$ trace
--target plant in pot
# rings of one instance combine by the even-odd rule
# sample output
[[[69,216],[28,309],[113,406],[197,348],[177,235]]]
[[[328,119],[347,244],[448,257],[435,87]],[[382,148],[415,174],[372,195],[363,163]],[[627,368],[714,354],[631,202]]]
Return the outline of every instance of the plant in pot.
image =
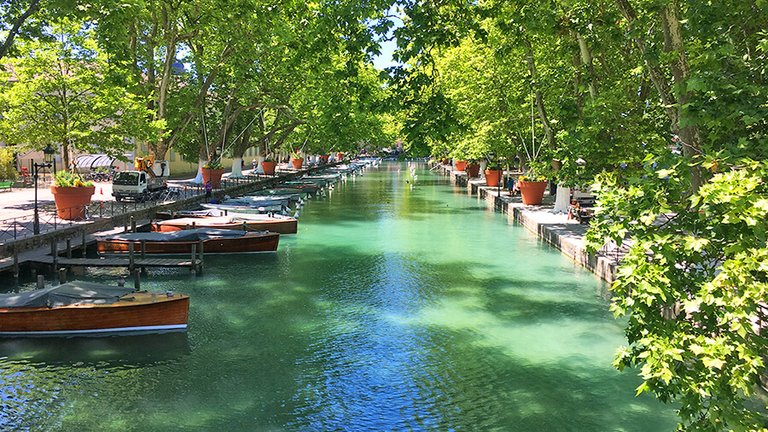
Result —
[[[213,188],[217,189],[221,187],[221,178],[225,171],[221,163],[220,159],[213,159],[215,160],[210,160],[201,168],[203,179],[203,183],[206,184],[210,181]]]
[[[542,203],[543,197],[548,185],[547,177],[542,173],[545,169],[542,164],[535,161],[529,162],[529,169],[527,173],[518,178],[518,185],[521,195],[523,204],[528,205],[539,205]]]
[[[490,159],[487,164],[484,173],[486,181],[486,185],[490,187],[497,187],[502,178],[503,170],[501,164],[498,160],[494,159]]]
[[[95,190],[93,182],[85,180],[78,172],[63,170],[56,173],[51,189],[56,206],[58,218],[69,220],[83,220],[86,216],[85,209],[90,202]]]
[[[265,175],[275,175],[275,171],[276,169],[277,163],[271,153],[268,153],[264,158],[264,159],[261,163],[262,169]]]
[[[291,157],[290,161],[294,169],[301,169],[303,165],[304,159],[302,155],[302,153],[300,149],[296,149],[291,152]]]

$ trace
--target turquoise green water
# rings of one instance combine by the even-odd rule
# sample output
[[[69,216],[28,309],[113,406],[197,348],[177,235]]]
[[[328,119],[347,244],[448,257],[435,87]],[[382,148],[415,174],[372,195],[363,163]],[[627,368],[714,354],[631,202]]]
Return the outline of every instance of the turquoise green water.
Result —
[[[673,431],[675,419],[672,409],[645,397],[633,397],[639,381],[632,373],[618,373],[609,366],[616,347],[623,343],[621,323],[614,321],[599,293],[604,288],[596,278],[537,241],[530,233],[485,209],[484,203],[455,192],[445,179],[420,169],[416,188],[410,190],[406,165],[387,164],[337,186],[329,197],[311,201],[302,214],[298,236],[282,236],[278,254],[207,258],[205,274],[198,278],[179,271],[153,272],[142,287],[153,290],[174,290],[192,295],[189,333],[109,338],[0,341],[0,430],[63,431],[337,431],[433,430],[502,431]],[[90,274],[87,279],[112,282],[115,274]]]

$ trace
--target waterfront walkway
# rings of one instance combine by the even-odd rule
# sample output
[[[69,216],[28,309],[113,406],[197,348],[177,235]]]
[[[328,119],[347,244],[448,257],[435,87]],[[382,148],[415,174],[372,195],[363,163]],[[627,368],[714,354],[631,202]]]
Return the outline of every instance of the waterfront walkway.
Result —
[[[507,215],[510,220],[519,223],[544,241],[559,249],[562,253],[588,269],[607,282],[613,282],[617,265],[626,250],[609,243],[595,254],[588,253],[585,244],[585,237],[588,226],[573,219],[568,219],[567,214],[554,212],[553,197],[546,195],[542,205],[535,206],[523,205],[520,195],[511,195],[508,190],[501,189],[500,194],[498,188],[485,186],[485,179],[468,179],[466,173],[454,171],[452,165],[440,165],[439,170],[442,174],[451,176],[451,182],[468,194],[484,200],[488,206],[499,210]]]

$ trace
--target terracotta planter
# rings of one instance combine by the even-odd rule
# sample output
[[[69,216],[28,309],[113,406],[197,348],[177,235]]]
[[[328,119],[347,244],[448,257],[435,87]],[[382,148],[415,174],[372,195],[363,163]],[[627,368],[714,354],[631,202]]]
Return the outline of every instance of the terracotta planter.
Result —
[[[467,161],[463,160],[456,160],[454,164],[456,172],[457,171],[462,172],[466,170],[467,165]]]
[[[323,163],[324,164],[328,162],[330,155],[321,155],[319,156],[321,163]]]
[[[344,156],[344,153],[342,152],[337,152],[336,157],[336,161],[342,161]]]
[[[466,171],[468,175],[469,178],[474,178],[479,177],[480,169],[480,165],[476,163],[468,163],[466,167]]]
[[[519,181],[519,188],[521,193],[523,205],[538,205],[542,203],[544,193],[547,187],[548,182],[544,181]]]
[[[291,163],[294,169],[301,169],[303,165],[304,158],[291,158]]]
[[[486,180],[486,185],[490,187],[494,187],[498,186],[501,179],[502,174],[502,170],[485,170],[484,172]]]
[[[85,218],[85,207],[90,203],[91,198],[95,191],[95,186],[77,187],[69,187],[51,186],[51,191],[54,197],[58,216],[60,219],[73,220],[80,220]]]
[[[225,171],[224,169],[218,169],[202,168],[203,184],[207,184],[210,179],[213,189],[219,189],[221,186],[221,178]]]
[[[272,161],[262,161],[261,164],[264,174],[269,175],[274,175],[277,164],[276,162]]]

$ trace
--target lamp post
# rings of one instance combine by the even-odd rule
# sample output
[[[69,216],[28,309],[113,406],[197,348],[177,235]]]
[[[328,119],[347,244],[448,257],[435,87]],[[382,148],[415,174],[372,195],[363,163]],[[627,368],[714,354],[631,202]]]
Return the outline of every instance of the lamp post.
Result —
[[[49,143],[43,150],[44,156],[44,163],[33,163],[34,194],[34,210],[33,233],[36,235],[40,233],[38,202],[38,181],[40,169],[49,168],[52,166],[52,162],[55,151]]]

